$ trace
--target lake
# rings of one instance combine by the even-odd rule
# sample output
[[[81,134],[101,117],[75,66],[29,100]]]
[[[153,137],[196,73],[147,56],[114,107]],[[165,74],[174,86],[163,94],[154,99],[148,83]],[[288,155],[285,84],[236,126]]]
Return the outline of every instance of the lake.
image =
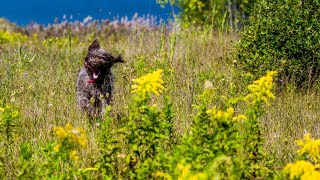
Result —
[[[101,19],[113,19],[126,16],[130,19],[136,12],[140,17],[147,14],[155,16],[159,20],[160,18],[164,20],[168,19],[172,19],[171,7],[167,6],[165,8],[161,8],[159,4],[156,4],[156,0],[2,0],[0,8],[0,17],[6,18],[19,25],[25,25],[31,22],[34,22],[45,25],[54,23],[54,19],[57,18],[61,21],[64,18],[69,21],[79,20],[83,21],[85,17],[90,16],[94,19],[100,20]]]

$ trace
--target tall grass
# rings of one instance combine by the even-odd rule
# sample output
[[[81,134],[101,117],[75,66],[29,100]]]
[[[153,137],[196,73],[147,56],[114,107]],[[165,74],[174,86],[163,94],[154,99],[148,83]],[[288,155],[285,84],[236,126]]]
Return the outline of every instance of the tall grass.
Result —
[[[122,116],[127,115],[130,99],[130,92],[133,79],[157,69],[163,69],[165,85],[165,93],[170,98],[175,114],[175,120],[172,125],[177,137],[182,137],[190,128],[192,115],[196,113],[193,107],[197,102],[199,94],[203,91],[204,85],[207,80],[211,82],[216,93],[214,101],[217,106],[223,106],[232,95],[246,94],[245,88],[252,79],[236,69],[237,64],[232,57],[233,45],[239,38],[236,33],[221,33],[206,29],[191,28],[187,29],[171,28],[136,28],[127,26],[127,30],[114,30],[110,31],[92,28],[90,33],[82,35],[74,32],[72,28],[64,29],[67,33],[54,37],[40,31],[26,39],[14,39],[0,44],[0,108],[6,104],[16,107],[20,114],[17,120],[10,152],[11,159],[3,165],[6,173],[3,178],[15,178],[19,173],[13,168],[19,164],[19,160],[13,157],[21,152],[21,144],[30,143],[30,149],[34,152],[42,151],[42,147],[55,138],[53,127],[60,126],[70,123],[77,127],[82,127],[87,132],[88,142],[88,147],[81,152],[85,158],[81,163],[86,167],[92,167],[97,160],[98,153],[96,140],[98,127],[91,125],[89,120],[81,113],[76,101],[76,81],[78,73],[83,64],[89,43],[94,38],[98,38],[103,48],[114,54],[122,54],[126,64],[114,66],[115,83],[114,96],[112,104],[112,119],[119,120],[112,123],[119,123]],[[301,93],[288,89],[276,95],[276,100],[267,108],[266,113],[262,118],[262,135],[266,141],[266,151],[272,154],[279,169],[286,163],[294,159],[296,146],[293,144],[294,140],[302,138],[306,132],[311,132],[315,138],[320,136],[318,116],[319,103],[320,99],[316,90],[305,93]],[[43,161],[43,156],[35,156],[35,163]],[[160,102],[164,104],[165,102],[159,98]],[[230,90],[235,94],[229,94]]]

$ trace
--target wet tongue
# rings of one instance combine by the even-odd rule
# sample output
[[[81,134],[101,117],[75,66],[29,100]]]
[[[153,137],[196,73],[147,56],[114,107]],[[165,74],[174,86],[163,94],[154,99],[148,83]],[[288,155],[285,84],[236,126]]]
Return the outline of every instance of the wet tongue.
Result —
[[[96,79],[98,78],[98,74],[95,72],[93,72],[93,78]]]

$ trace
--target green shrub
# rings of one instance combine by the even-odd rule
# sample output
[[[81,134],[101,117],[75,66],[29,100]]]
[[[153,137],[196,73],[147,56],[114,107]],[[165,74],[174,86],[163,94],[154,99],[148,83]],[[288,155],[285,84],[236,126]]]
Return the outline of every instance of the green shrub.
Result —
[[[233,27],[237,28],[239,23],[241,19],[247,17],[250,13],[254,4],[255,4],[256,0],[231,1],[229,0],[209,0],[211,1],[205,0],[157,0],[157,3],[161,4],[162,6],[167,3],[177,6],[180,10],[179,13],[180,19],[183,24],[187,26],[192,25],[200,25],[209,24],[214,26],[214,28],[218,28],[223,29],[227,27]]]
[[[277,70],[279,74],[280,82],[289,83],[293,83],[301,87],[306,85],[310,86],[317,80],[320,74],[319,64],[320,62],[320,36],[319,32],[320,28],[320,2],[316,0],[305,1],[295,0],[274,1],[270,0],[265,0],[259,2],[255,8],[253,13],[244,29],[241,40],[236,46],[237,53],[237,57],[242,69],[251,73],[257,78],[264,74],[269,70]]]
[[[5,105],[4,109],[0,106],[0,178],[4,175],[8,177],[12,178],[14,169],[13,165],[15,161],[12,161],[13,157],[13,146],[15,142],[17,134],[17,122],[20,116],[19,112],[15,106],[9,105]],[[2,104],[0,100],[0,105],[1,105]]]
[[[264,140],[261,135],[260,123],[258,118],[265,114],[264,105],[269,104],[269,100],[275,98],[272,92],[273,82],[273,76],[277,73],[273,71],[268,73],[252,84],[248,86],[250,92],[245,96],[240,95],[236,98],[227,103],[225,110],[221,110],[215,105],[212,106],[214,99],[214,95],[212,87],[208,86],[200,96],[195,106],[197,113],[193,116],[190,131],[185,134],[180,145],[177,146],[167,158],[167,167],[163,168],[165,171],[159,171],[154,175],[168,179],[254,179],[269,178],[273,176],[272,172],[268,167],[269,162],[263,148],[264,144]],[[241,102],[245,107],[245,113],[238,106]]]
[[[87,139],[85,131],[81,128],[77,128],[73,127],[69,122],[65,127],[59,127],[61,126],[54,127],[54,131],[58,139],[54,142],[48,142],[43,149],[42,155],[44,159],[43,163],[40,163],[36,166],[38,169],[37,175],[42,178],[49,179],[70,179],[71,177],[78,178],[83,178],[87,176],[89,171],[97,169],[93,168],[87,168],[81,167],[81,163],[84,159],[80,156],[79,152],[87,147]],[[21,149],[21,155],[25,162],[27,159],[30,163],[30,169],[22,166],[23,173],[18,176],[23,179],[34,174],[27,174],[31,172],[30,170],[34,168],[32,161],[33,161],[32,152],[28,152],[27,146],[23,148],[25,149]]]
[[[163,109],[160,109],[153,98],[160,95],[164,88],[163,84],[162,75],[163,70],[160,69],[139,78],[132,80],[137,83],[132,86],[132,101],[129,107],[128,116],[124,116],[121,121],[126,122],[116,128],[112,123],[112,119],[106,116],[106,120],[103,124],[100,132],[99,141],[101,157],[97,166],[104,177],[105,178],[118,179],[122,177],[125,177],[129,179],[149,179],[161,167],[166,165],[163,161],[165,152],[170,149],[169,142],[173,139],[169,134],[172,130],[173,114],[171,105],[167,99]],[[108,107],[107,112],[110,112],[110,107]]]

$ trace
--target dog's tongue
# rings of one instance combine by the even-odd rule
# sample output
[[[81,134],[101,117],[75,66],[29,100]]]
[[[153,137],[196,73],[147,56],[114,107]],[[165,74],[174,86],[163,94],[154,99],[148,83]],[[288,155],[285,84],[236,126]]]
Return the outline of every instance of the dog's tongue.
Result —
[[[96,79],[98,78],[98,74],[95,72],[93,72],[93,78]]]

